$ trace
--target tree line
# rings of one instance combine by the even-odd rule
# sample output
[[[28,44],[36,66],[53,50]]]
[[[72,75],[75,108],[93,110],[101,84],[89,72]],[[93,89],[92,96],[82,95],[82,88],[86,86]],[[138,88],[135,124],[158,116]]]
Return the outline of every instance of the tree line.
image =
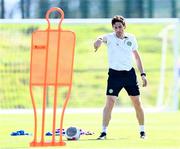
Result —
[[[96,17],[105,18],[112,17],[112,14],[117,12],[121,12],[121,14],[127,18],[132,18],[134,17],[139,18],[148,17],[146,18],[151,18],[155,17],[154,15],[155,11],[155,5],[159,5],[156,7],[161,8],[161,2],[157,0],[73,0],[58,0],[60,1],[54,0],[55,1],[49,0],[17,0],[18,9],[19,9],[21,18],[44,18],[45,14],[50,7],[59,7],[63,9],[65,13],[65,17],[68,18],[87,18]],[[177,17],[178,11],[177,4],[178,0],[170,0],[170,2],[171,12],[167,12],[170,14],[170,17]],[[8,18],[8,16],[6,16],[6,10],[5,6],[6,0],[0,0],[0,18]],[[99,9],[94,9],[94,8],[96,4]],[[35,7],[33,13],[31,7]],[[118,8],[117,8],[116,4],[118,4]],[[74,5],[76,4],[77,6]]]

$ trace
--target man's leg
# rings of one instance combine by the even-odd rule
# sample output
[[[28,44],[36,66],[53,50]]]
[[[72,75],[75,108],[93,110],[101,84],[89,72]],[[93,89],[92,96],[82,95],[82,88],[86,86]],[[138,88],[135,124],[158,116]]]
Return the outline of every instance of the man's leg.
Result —
[[[140,127],[140,132],[141,138],[144,138],[145,137],[144,122],[144,111],[142,106],[141,101],[139,96],[130,96],[132,102],[134,106],[136,112],[136,116]]]
[[[111,114],[115,101],[117,98],[116,96],[111,96],[107,95],[106,103],[104,108],[103,111],[103,126],[107,127],[111,118]]]
[[[107,95],[106,103],[104,108],[103,111],[103,115],[102,128],[102,132],[98,139],[105,139],[107,131],[107,129],[106,131],[108,124],[109,126],[109,122],[111,118],[111,115],[112,111],[115,101],[117,98],[116,96],[111,96]]]

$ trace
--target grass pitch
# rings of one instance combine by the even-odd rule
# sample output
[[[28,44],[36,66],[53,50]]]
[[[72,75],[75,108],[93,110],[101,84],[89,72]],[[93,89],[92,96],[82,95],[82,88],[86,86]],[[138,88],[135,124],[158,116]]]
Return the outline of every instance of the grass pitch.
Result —
[[[101,107],[104,102],[105,95],[108,65],[106,46],[103,45],[96,53],[94,52],[93,43],[96,38],[101,35],[112,32],[112,28],[110,24],[68,24],[64,24],[62,29],[68,29],[74,31],[76,34],[76,42],[74,66],[73,85],[71,95],[71,102],[69,102],[68,107],[78,108],[86,105],[86,107]],[[5,109],[10,108],[32,108],[29,90],[29,76],[31,36],[31,31],[38,29],[45,29],[48,25],[28,24],[0,24],[0,35],[1,39],[0,46],[0,53],[1,57],[0,62],[0,84],[4,84],[0,86],[0,108]],[[160,79],[160,71],[162,55],[161,56],[162,40],[159,36],[159,33],[169,24],[129,24],[126,31],[136,35],[138,42],[139,50],[147,76],[148,84],[147,88],[143,88],[141,93],[144,104],[150,106],[156,106],[156,100],[158,95]],[[166,58],[166,70],[164,86],[165,94],[164,92],[164,97],[168,97],[162,102],[169,106],[170,106],[173,95],[173,81],[174,57],[172,48],[173,44],[173,33],[168,34],[168,46]],[[127,106],[131,104],[130,100],[127,100],[127,93],[123,90],[119,97],[120,101],[120,105]],[[54,91],[48,90],[48,106],[51,107],[54,101],[51,98]],[[42,98],[37,98],[37,107],[41,107]],[[141,87],[141,80],[138,70],[137,76]],[[136,65],[134,63],[135,69],[137,69]],[[38,97],[42,97],[38,93]],[[62,95],[66,94],[64,91]]]
[[[76,126],[85,130],[95,132],[95,134],[91,136],[81,136],[80,140],[76,141],[68,141],[64,138],[67,145],[61,148],[70,149],[113,149],[117,148],[136,149],[145,149],[143,148],[152,149],[176,149],[180,148],[180,112],[150,113],[145,113],[146,119],[146,125],[147,139],[143,140],[139,138],[137,121],[133,112],[128,113],[120,112],[112,114],[112,118],[111,122],[109,126],[107,140],[96,140],[100,133],[101,129],[101,125],[102,113],[84,113],[80,113],[72,114],[66,113],[64,123],[64,128],[71,126]],[[33,114],[0,114],[0,149],[23,149],[30,148],[29,144],[32,140],[32,136],[10,136],[11,131],[16,131],[22,129],[29,133],[33,133]],[[50,120],[46,125],[51,125]],[[53,147],[53,149],[59,148],[61,147]],[[50,146],[45,148],[51,148]]]

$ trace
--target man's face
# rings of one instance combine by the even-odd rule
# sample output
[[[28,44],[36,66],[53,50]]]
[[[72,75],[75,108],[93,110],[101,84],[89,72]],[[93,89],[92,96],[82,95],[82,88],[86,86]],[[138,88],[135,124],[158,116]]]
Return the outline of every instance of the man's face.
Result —
[[[124,28],[125,28],[121,22],[116,22],[113,26],[113,28],[115,32],[118,36],[121,36],[124,32]]]

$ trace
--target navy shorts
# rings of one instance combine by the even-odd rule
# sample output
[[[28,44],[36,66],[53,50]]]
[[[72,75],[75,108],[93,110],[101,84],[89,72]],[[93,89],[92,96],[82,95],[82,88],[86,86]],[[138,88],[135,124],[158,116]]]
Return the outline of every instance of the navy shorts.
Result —
[[[140,95],[139,87],[138,85],[137,78],[134,68],[130,69],[132,70],[126,71],[119,71],[111,69],[109,69],[108,76],[109,74],[107,82],[107,88],[106,95],[118,96],[118,95],[122,88],[124,88],[127,92],[129,96],[136,96]]]

